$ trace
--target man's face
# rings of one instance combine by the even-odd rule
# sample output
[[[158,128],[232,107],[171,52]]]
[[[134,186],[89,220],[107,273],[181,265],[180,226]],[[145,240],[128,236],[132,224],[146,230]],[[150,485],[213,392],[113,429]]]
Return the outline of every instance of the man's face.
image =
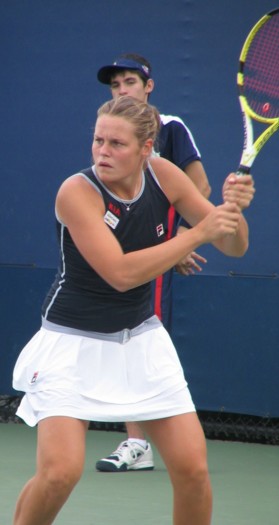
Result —
[[[126,95],[131,96],[143,102],[147,102],[148,98],[148,94],[153,90],[153,80],[148,78],[146,86],[140,76],[134,71],[125,70],[118,73],[112,77],[110,85],[111,89],[112,97],[115,98]]]

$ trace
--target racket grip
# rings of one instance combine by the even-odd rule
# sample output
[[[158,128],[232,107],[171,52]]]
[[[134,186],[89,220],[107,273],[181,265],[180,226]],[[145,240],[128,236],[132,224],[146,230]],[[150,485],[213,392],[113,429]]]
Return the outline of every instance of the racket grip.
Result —
[[[244,166],[245,165],[240,165],[237,171],[236,170],[236,175],[239,176],[245,175],[246,174],[250,174],[250,167]]]

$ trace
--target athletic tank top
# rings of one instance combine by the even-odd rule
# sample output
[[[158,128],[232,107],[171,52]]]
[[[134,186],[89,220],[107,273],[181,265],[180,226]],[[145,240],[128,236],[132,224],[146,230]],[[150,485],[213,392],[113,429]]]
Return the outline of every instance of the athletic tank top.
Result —
[[[42,316],[49,321],[60,325],[87,331],[110,333],[122,330],[126,328],[132,329],[153,315],[153,310],[151,300],[151,284],[147,283],[125,292],[119,292],[102,279],[86,261],[77,249],[66,226],[57,220],[57,231],[60,248],[60,266],[54,282],[47,295],[42,308]],[[76,175],[86,178],[103,197],[105,208],[104,221],[118,240],[125,253],[150,247],[164,242],[166,238],[166,232],[167,216],[170,203],[160,187],[155,175],[150,166],[142,175],[142,186],[138,196],[128,203],[118,197],[109,191],[98,177],[94,167],[90,167]]]

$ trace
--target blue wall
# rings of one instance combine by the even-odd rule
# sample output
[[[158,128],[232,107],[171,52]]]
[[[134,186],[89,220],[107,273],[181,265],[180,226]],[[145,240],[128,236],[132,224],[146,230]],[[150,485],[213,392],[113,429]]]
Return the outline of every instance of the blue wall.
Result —
[[[133,51],[147,56],[153,65],[156,88],[151,100],[163,112],[179,115],[188,123],[197,141],[213,189],[212,200],[220,203],[222,181],[228,172],[237,168],[242,147],[242,123],[236,91],[236,75],[239,52],[247,33],[260,16],[277,6],[274,1],[252,0],[233,2],[226,0],[141,0],[104,0],[100,2],[89,0],[2,0],[0,4],[1,94],[1,151],[0,162],[1,184],[0,233],[1,335],[0,394],[11,392],[11,373],[14,361],[21,347],[39,326],[40,304],[55,272],[57,256],[53,208],[55,194],[62,180],[76,171],[89,165],[92,128],[98,106],[110,96],[107,88],[96,81],[96,70],[122,52]],[[256,161],[253,170],[257,185],[257,194],[253,207],[246,213],[250,227],[250,249],[246,256],[239,260],[225,258],[209,246],[200,250],[209,260],[202,276],[175,279],[175,339],[197,406],[202,409],[233,411],[242,413],[279,415],[279,396],[276,383],[279,371],[278,356],[278,235],[278,137],[274,135]]]

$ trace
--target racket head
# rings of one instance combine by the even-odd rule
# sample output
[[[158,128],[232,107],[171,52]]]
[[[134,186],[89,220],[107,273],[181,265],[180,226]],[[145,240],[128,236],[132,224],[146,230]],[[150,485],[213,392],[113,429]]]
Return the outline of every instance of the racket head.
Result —
[[[279,7],[263,16],[254,26],[249,33],[245,41],[240,54],[237,81],[240,105],[243,117],[244,131],[244,146],[237,174],[241,175],[245,173],[250,173],[250,169],[257,155],[263,146],[267,141],[279,127]],[[269,125],[253,143],[253,127],[252,120]]]
[[[279,7],[263,16],[255,25],[247,36],[240,54],[238,75],[237,80],[239,95],[242,99],[242,106],[244,105],[245,111],[251,117],[260,122],[272,124],[275,120],[279,118]]]

